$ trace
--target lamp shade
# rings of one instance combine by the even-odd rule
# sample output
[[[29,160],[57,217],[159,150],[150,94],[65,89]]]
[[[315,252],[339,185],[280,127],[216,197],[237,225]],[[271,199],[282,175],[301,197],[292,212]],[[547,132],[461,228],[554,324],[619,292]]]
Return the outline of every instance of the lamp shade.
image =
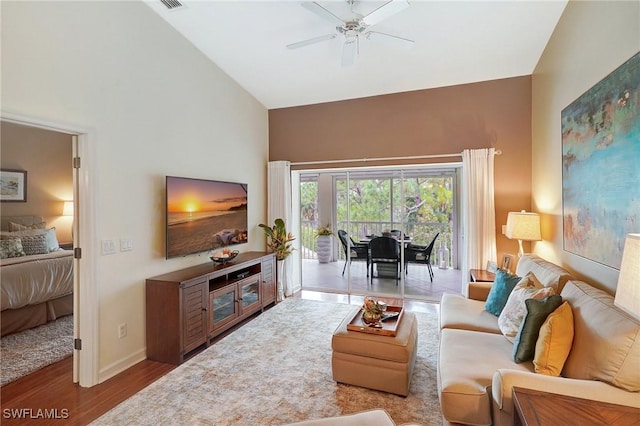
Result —
[[[62,215],[65,216],[73,216],[74,214],[74,206],[73,201],[64,201],[63,206],[63,211]]]
[[[636,318],[640,319],[640,234],[628,234],[626,238],[622,259],[615,297],[614,304],[618,307]]]
[[[537,213],[525,212],[524,210],[520,212],[509,212],[508,214],[505,234],[507,238],[528,241],[537,241],[541,240],[540,221],[540,217]]]

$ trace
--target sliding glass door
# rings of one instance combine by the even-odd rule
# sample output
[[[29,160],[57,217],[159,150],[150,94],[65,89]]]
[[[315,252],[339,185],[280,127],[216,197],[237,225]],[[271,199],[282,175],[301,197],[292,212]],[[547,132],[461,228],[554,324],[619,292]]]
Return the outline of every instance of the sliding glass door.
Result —
[[[431,284],[441,244],[447,247],[446,268],[452,265],[455,222],[455,170],[429,167],[419,168],[381,168],[314,171],[300,174],[300,224],[302,285],[302,289],[361,295],[374,295],[398,298],[426,298],[433,289]],[[316,233],[319,227],[329,227],[334,234],[328,238],[332,253],[329,258],[325,256],[326,238]],[[390,238],[396,245],[387,244]],[[435,242],[427,249],[437,235]]]

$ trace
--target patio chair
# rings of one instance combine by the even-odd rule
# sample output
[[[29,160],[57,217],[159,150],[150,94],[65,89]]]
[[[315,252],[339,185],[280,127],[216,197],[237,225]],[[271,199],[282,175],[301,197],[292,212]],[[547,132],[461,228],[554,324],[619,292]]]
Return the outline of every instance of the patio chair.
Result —
[[[371,283],[373,279],[373,265],[378,264],[395,265],[395,272],[396,284],[398,284],[400,268],[400,245],[397,240],[391,237],[387,237],[386,236],[373,238],[369,243],[370,258],[369,262],[371,270]]]
[[[430,243],[426,246],[417,245],[409,244],[405,250],[405,273],[408,273],[408,263],[413,263],[426,264],[431,281],[432,283],[434,274],[432,269],[431,260],[431,256],[435,242],[440,233],[436,233],[436,234]]]
[[[345,263],[342,274],[343,276],[346,269],[347,263],[351,263],[353,261],[366,261],[367,267],[367,277],[369,270],[369,249],[368,244],[362,243],[358,243],[354,242],[352,238],[348,235],[346,231],[342,230],[338,230],[338,235],[344,251],[345,257]],[[349,255],[347,250],[350,250],[350,258]]]

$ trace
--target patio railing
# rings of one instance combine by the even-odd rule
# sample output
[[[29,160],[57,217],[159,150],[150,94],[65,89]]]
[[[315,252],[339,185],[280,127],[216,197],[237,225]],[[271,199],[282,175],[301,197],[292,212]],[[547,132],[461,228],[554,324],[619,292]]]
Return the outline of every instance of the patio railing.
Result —
[[[411,236],[413,244],[422,245],[428,245],[436,233],[440,233],[433,250],[432,263],[436,262],[438,251],[442,243],[449,251],[448,265],[452,265],[452,237],[453,237],[451,224],[447,223],[410,223],[406,224],[383,222],[374,222],[362,221],[364,222],[351,221],[347,230],[347,222],[339,222],[335,232],[339,229],[344,229],[356,242],[360,238],[370,234],[381,235],[384,230],[399,229],[404,230],[406,235]],[[317,245],[316,230],[319,226],[317,222],[313,221],[302,221],[300,238],[301,242],[301,255],[302,259],[316,259]],[[334,252],[334,256],[341,260],[344,259],[344,252],[336,234],[335,241],[337,249],[337,253]]]

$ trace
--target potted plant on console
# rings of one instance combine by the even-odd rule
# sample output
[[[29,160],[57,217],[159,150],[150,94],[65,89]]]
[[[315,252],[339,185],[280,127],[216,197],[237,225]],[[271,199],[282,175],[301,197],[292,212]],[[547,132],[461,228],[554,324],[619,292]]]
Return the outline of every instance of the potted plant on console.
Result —
[[[294,249],[291,243],[295,238],[291,233],[286,231],[286,227],[283,219],[279,218],[275,220],[273,227],[265,224],[258,224],[264,231],[267,238],[267,247],[275,253],[277,262],[277,297],[278,301],[282,301],[284,298],[284,262]]]
[[[317,244],[317,258],[320,263],[327,263],[331,261],[332,257],[332,253],[333,243],[332,238],[333,232],[331,229],[329,224],[325,225],[327,226],[317,228],[316,232]]]

